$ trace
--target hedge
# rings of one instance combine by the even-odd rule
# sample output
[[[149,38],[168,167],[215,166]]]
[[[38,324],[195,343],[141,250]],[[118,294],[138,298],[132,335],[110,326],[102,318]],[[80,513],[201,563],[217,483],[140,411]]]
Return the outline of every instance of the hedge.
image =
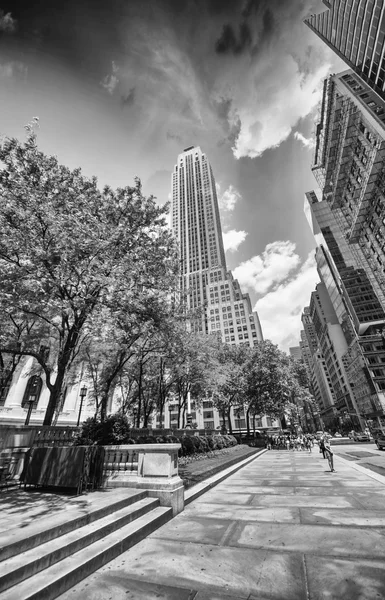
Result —
[[[132,444],[137,443],[141,444],[160,443],[180,443],[182,447],[179,452],[179,456],[188,456],[194,454],[203,454],[215,450],[229,447],[237,444],[236,438],[232,435],[227,434],[225,435],[218,434],[206,436],[184,435],[180,438],[173,435],[164,435],[158,436],[142,435],[136,438],[131,437],[132,433],[128,420],[124,415],[115,414],[109,416],[102,422],[95,418],[89,418],[84,422],[80,431],[74,438],[74,445],[111,445]]]

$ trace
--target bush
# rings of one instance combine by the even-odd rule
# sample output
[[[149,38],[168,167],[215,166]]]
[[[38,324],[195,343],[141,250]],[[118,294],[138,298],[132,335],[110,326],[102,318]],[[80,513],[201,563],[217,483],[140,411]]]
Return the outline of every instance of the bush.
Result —
[[[130,443],[126,441],[130,438],[130,426],[126,416],[119,414],[114,414],[108,416],[104,422],[94,417],[89,418],[83,423],[80,431],[74,439],[73,445],[116,445]]]
[[[226,444],[226,442],[222,436],[217,435],[216,437],[215,435],[215,441],[216,447],[217,449],[221,449],[225,447],[227,447]]]
[[[194,438],[187,436],[183,437],[182,437],[180,441],[182,445],[182,456],[186,456],[191,455],[195,452],[195,445],[193,441]]]

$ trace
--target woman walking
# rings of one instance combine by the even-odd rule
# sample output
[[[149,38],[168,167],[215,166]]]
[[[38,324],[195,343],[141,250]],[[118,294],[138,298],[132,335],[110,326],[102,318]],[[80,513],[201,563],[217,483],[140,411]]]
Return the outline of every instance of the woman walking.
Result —
[[[334,466],[334,462],[333,457],[334,459],[334,454],[331,448],[330,444],[330,440],[327,436],[324,441],[325,453],[328,460],[329,465],[330,469],[331,472],[335,472]]]

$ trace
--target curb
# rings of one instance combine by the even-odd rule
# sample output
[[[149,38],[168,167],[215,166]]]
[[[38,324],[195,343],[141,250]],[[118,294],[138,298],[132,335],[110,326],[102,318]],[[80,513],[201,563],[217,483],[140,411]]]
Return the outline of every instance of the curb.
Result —
[[[334,454],[334,458],[344,462],[345,463],[349,465],[353,468],[360,472],[385,485],[385,477],[370,470],[360,465],[358,465],[338,455]]]
[[[214,487],[229,476],[241,468],[264,454],[268,449],[263,449],[261,451],[221,471],[202,482],[197,484],[185,492],[184,498],[185,506],[203,494],[210,489]]]

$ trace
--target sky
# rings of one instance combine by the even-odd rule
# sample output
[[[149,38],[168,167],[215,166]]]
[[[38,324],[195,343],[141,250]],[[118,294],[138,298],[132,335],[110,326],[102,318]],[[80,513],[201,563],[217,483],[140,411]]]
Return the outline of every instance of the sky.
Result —
[[[0,0],[0,134],[24,139],[24,125],[39,116],[38,142],[42,150],[72,168],[80,167],[86,176],[97,175],[100,185],[131,186],[136,176],[141,179],[145,195],[153,194],[162,205],[170,198],[171,174],[179,153],[189,146],[200,146],[212,165],[218,191],[227,263],[259,314],[264,335],[285,350],[298,344],[302,311],[318,281],[314,258],[315,242],[303,212],[304,194],[316,186],[311,170],[314,127],[324,78],[347,67],[302,23],[305,16],[325,9],[319,0],[83,0],[41,0],[37,3],[18,0]]]

